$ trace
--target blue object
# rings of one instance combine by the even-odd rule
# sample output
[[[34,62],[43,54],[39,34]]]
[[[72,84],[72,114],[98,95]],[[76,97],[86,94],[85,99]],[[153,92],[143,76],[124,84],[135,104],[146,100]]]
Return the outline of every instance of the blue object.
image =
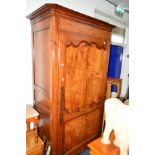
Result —
[[[90,155],[89,150],[90,152],[89,147],[88,149],[85,149],[85,151],[79,155]]]
[[[116,78],[120,78],[122,63],[123,51],[123,47],[121,46],[115,45],[111,45],[110,48],[110,55],[109,62],[108,73],[108,77]],[[114,84],[114,86],[112,86],[112,92],[117,92],[117,88]]]

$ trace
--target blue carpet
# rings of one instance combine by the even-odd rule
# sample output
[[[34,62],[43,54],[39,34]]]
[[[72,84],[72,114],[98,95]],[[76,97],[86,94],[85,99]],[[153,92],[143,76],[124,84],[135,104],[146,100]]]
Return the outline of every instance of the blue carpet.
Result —
[[[87,149],[82,153],[79,155],[89,155],[89,151],[91,150]]]

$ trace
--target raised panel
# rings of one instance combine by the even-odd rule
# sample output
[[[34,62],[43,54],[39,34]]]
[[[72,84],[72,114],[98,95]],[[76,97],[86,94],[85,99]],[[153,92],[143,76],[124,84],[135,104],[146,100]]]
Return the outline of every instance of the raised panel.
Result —
[[[103,85],[104,85],[106,78],[105,73],[106,75],[106,71],[107,65],[105,64],[107,55],[105,50],[103,49],[105,48],[98,48],[94,42],[90,44],[84,41],[77,44],[79,45],[75,45],[69,44],[71,45],[66,46],[65,55],[65,111],[68,112],[76,112],[80,111],[81,108],[87,108],[90,104],[90,106],[95,103],[99,103],[103,101],[105,88]]]
[[[65,141],[64,145],[64,149],[65,153],[73,151],[82,143],[86,143],[88,140],[92,138],[92,139],[96,136],[97,136],[100,129],[98,128],[100,128],[99,124],[103,122],[100,122],[101,111],[102,110],[98,109],[94,111],[81,116],[71,120],[65,123],[64,132],[64,141]]]
[[[105,61],[106,53],[104,49],[103,48],[99,49],[94,44],[90,46],[88,52],[88,60],[87,77],[87,97],[86,102],[87,104],[91,104],[100,102],[103,98],[103,88],[105,89],[103,85],[103,80],[105,75],[104,74],[104,65],[106,65],[104,61]]]
[[[85,102],[86,86],[86,82],[87,56],[88,46],[84,43],[83,43],[79,45],[81,46],[76,47],[70,46],[66,48],[66,64],[65,83],[65,110],[69,112],[78,110],[80,108],[84,106]]]
[[[47,92],[49,92],[50,82],[49,83],[50,77],[50,46],[49,29],[45,29],[38,31],[34,32],[34,49],[33,53],[34,59],[34,84],[42,89]]]
[[[99,109],[95,110],[93,112],[89,113],[85,116],[85,123],[86,131],[85,136],[86,134],[86,139],[91,138],[89,137],[94,137],[95,135],[99,133],[100,129],[100,125],[102,122],[101,123],[101,118],[100,118],[102,113],[101,110],[102,109]]]
[[[84,141],[86,137],[85,136],[85,118],[86,117],[82,116],[65,123],[64,140],[65,142],[64,143],[65,147],[64,145],[64,151],[66,152],[72,149],[82,142],[83,141]]]

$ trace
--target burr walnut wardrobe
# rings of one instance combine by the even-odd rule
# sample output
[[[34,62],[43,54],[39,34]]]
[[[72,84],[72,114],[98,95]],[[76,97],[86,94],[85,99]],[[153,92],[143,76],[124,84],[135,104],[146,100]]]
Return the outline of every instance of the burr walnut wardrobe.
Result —
[[[40,113],[39,126],[39,134],[42,139],[48,141],[52,147],[51,155],[76,155],[85,148],[87,144],[100,136],[101,132],[105,94],[109,56],[110,42],[111,33],[113,26],[104,22],[66,8],[56,4],[46,4],[41,7],[26,17],[30,19],[32,27],[33,78],[34,100],[34,108]]]

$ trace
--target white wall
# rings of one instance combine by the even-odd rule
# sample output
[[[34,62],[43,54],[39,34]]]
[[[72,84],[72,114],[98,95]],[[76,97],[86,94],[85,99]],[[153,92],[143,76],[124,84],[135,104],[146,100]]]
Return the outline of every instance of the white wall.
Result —
[[[125,29],[123,29],[119,27],[116,27],[112,29],[111,38],[111,44],[116,44],[122,46],[124,46],[124,39],[125,33]]]
[[[129,14],[125,12],[125,13],[122,18],[116,16],[115,13],[115,6],[104,0],[97,0],[95,5],[94,16],[96,18],[107,22],[120,28],[125,30],[125,35],[123,41],[122,38],[122,34],[119,33],[115,35],[115,34],[114,30],[112,33],[111,43],[114,44],[123,46],[124,48],[122,62],[121,76],[120,77],[122,80],[121,97],[124,97],[126,93],[126,91],[128,87],[128,83],[129,65],[129,61],[127,57],[127,56],[129,53],[129,48],[128,39],[129,35],[128,31],[129,27]]]
[[[123,97],[127,94],[126,93],[129,83],[128,75],[129,73],[129,58],[126,56],[129,55],[129,32],[127,28],[126,29],[122,29],[122,28],[117,27],[113,29],[111,39],[111,44],[115,45],[119,45],[123,47],[123,48],[122,65],[120,78],[122,79],[122,83],[121,92],[120,96]],[[113,94],[115,94],[114,92]]]
[[[129,85],[129,76],[128,78],[129,70],[129,58],[126,56],[129,55],[129,38],[128,40],[129,36],[129,31],[127,28],[125,31],[124,47],[122,62],[121,76],[122,80],[122,86],[121,95],[119,96],[124,97],[126,94],[126,92]]]
[[[31,0],[27,0],[27,14],[30,13],[36,9],[41,6],[45,3],[54,3],[62,5],[65,7],[69,8],[76,11],[80,12],[84,14],[86,14],[90,16],[94,16],[94,8],[96,0],[35,0],[37,1]]]
[[[119,17],[115,15],[115,6],[104,0],[96,0],[94,13],[94,17],[100,19],[109,23],[116,26],[123,28],[128,28],[129,22],[129,14],[125,12],[122,18]]]
[[[27,82],[27,104],[29,104],[33,105],[33,90],[32,85],[33,87],[32,82],[32,53],[31,38],[32,40],[31,35],[31,27],[30,22],[27,18],[26,21],[26,52],[27,50],[26,54],[27,64],[26,68]]]
[[[114,15],[114,9],[115,9],[113,5],[104,0],[27,0],[26,3],[27,4],[26,13],[27,15],[41,6],[46,3],[54,3],[59,4],[71,9],[82,13],[99,19],[107,22],[120,27],[123,28],[128,28],[128,14],[125,14],[124,18],[122,19],[119,18]],[[32,82],[32,64],[31,45],[31,29],[30,22],[27,18],[26,20],[27,36],[26,40],[27,42],[27,65],[28,91],[28,99],[27,99],[29,103],[33,103],[33,99]],[[126,67],[122,67],[122,71],[121,76],[123,79],[123,84],[122,93],[120,94],[124,95],[126,91],[127,80],[125,80],[127,72],[128,72],[128,62],[126,58],[124,56],[123,61],[123,66],[125,65]],[[124,55],[128,50],[128,49],[129,48],[125,47],[124,51]],[[125,84],[125,88],[124,86]]]

